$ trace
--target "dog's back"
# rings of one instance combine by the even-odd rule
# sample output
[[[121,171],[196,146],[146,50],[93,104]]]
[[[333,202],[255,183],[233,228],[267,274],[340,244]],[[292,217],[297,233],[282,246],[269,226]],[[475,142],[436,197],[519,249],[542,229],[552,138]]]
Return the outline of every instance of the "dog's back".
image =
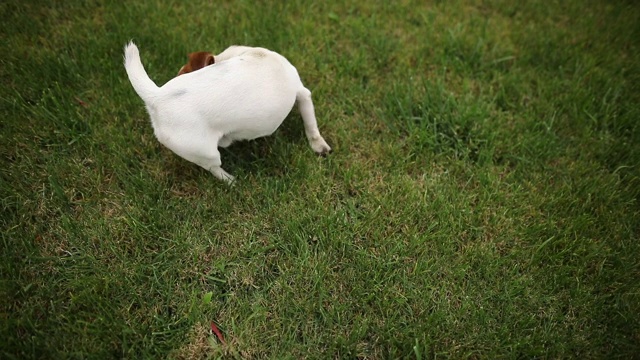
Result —
[[[125,49],[125,67],[132,85],[147,107],[156,136],[166,146],[171,147],[167,142],[171,133],[185,127],[202,131],[213,128],[216,133],[224,135],[228,141],[251,139],[272,134],[282,122],[295,103],[298,92],[304,88],[294,67],[283,57],[266,49],[235,46],[222,53],[221,60],[196,72],[188,73],[174,78],[161,87],[157,86],[148,76],[140,60],[138,48],[131,42]]]
[[[216,55],[216,63],[194,72],[176,77],[160,88],[157,97],[164,100],[155,102],[151,106],[158,107],[159,122],[174,122],[176,113],[183,113],[188,109],[192,109],[214,128],[226,134],[234,140],[249,139],[269,135],[274,132],[288,114],[295,103],[297,94],[303,87],[295,68],[267,50],[258,49],[246,51],[220,61]],[[162,114],[167,112],[172,114],[166,120]]]

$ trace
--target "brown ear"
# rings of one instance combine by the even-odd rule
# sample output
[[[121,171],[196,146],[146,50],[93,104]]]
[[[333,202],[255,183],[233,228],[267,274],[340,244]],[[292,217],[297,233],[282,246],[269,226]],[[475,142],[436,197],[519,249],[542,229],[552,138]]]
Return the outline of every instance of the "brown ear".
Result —
[[[181,68],[178,75],[189,73],[203,68],[207,66],[215,63],[214,57],[211,53],[207,52],[194,52],[187,55],[189,59],[186,65]]]
[[[186,64],[180,68],[178,75],[179,76],[187,73],[192,72],[191,65],[193,57],[197,54],[195,53],[189,53],[188,55],[187,53],[188,60],[187,64]]]

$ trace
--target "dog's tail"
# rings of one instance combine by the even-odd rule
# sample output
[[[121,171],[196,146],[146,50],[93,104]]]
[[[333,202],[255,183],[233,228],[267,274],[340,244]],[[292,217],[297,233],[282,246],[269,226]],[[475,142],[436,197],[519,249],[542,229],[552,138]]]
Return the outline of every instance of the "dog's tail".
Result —
[[[159,88],[149,77],[144,68],[141,62],[138,48],[133,42],[129,42],[124,49],[124,65],[130,81],[134,89],[142,99],[146,103],[152,102],[153,98],[157,95]]]

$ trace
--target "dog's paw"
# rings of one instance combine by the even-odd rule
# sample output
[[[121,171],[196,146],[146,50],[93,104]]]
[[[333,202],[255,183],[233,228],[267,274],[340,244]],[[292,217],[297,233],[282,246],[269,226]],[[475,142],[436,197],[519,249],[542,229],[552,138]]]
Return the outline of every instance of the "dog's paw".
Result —
[[[217,178],[223,181],[229,185],[233,185],[235,180],[235,178],[231,175],[219,167],[210,170],[211,173]]]
[[[310,145],[316,154],[323,156],[324,156],[331,152],[332,150],[331,148],[322,137],[320,137],[310,141]]]

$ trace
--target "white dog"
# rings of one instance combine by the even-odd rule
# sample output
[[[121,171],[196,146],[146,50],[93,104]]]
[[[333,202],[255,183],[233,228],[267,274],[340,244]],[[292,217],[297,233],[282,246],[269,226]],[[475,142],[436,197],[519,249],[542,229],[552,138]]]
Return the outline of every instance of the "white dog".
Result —
[[[231,46],[215,57],[215,63],[198,70],[176,77],[160,88],[149,78],[141,62],[137,46],[131,42],[125,46],[124,64],[129,78],[135,90],[144,102],[150,116],[155,135],[160,142],[181,157],[206,169],[218,178],[230,183],[235,179],[222,169],[218,146],[226,147],[236,140],[248,140],[272,134],[283,121],[297,101],[304,124],[305,132],[311,147],[318,154],[327,154],[331,149],[321,135],[317,126],[311,92],[303,86],[296,69],[282,56],[267,49],[241,46]]]

